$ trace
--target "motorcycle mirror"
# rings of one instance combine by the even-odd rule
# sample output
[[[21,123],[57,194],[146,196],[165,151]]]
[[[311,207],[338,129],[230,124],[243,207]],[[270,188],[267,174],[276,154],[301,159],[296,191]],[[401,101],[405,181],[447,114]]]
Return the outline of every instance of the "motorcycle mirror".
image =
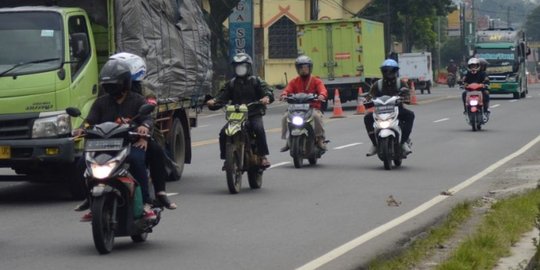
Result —
[[[154,111],[155,107],[154,105],[149,104],[145,104],[140,107],[138,114],[144,116],[148,115]]]
[[[79,117],[81,115],[81,111],[77,108],[72,107],[68,107],[67,109],[66,107],[66,113],[72,117]]]

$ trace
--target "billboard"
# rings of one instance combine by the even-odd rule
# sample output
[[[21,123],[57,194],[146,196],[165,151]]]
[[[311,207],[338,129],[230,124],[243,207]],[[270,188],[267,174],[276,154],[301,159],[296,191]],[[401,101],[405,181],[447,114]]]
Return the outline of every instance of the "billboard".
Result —
[[[235,54],[243,52],[248,54],[254,59],[254,48],[253,9],[253,0],[240,0],[229,17],[229,52],[231,59]]]

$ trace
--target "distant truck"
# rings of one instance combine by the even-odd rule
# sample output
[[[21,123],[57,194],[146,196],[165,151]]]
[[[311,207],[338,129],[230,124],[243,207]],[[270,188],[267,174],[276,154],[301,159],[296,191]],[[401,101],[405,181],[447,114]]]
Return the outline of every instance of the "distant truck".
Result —
[[[419,53],[402,53],[398,55],[399,71],[399,77],[408,79],[411,82],[415,82],[415,89],[420,90],[422,95],[426,91],[431,95],[431,88],[433,84],[433,76],[432,61],[432,57],[430,52],[421,52]]]
[[[510,28],[501,28],[495,29],[493,28],[488,30],[478,31],[476,35],[476,42],[474,48],[474,56],[478,58],[485,58],[489,63],[486,71],[490,80],[490,94],[512,94],[514,99],[525,98],[528,92],[526,68],[526,58],[530,53],[530,49],[527,47],[525,33],[521,31],[514,30]]]
[[[145,58],[147,65],[147,76],[144,81],[157,93],[158,101],[157,123],[165,138],[164,146],[177,165],[177,170],[180,176],[185,163],[191,163],[191,141],[190,128],[196,125],[197,115],[196,108],[206,93],[210,93],[211,69],[209,31],[197,2],[188,0],[178,4],[174,1],[156,0],[146,2],[132,2],[109,0],[62,0],[54,1],[60,6],[42,6],[49,1],[29,0],[0,1],[0,97],[0,167],[12,168],[18,175],[0,175],[0,180],[7,181],[27,180],[36,182],[55,181],[64,181],[74,197],[81,198],[85,193],[84,185],[77,180],[74,164],[82,153],[83,141],[77,142],[71,136],[71,131],[82,123],[82,119],[69,117],[65,112],[66,107],[78,107],[85,117],[93,102],[99,94],[98,79],[99,68],[111,54],[118,52],[132,52]]]
[[[368,91],[371,84],[382,76],[379,68],[385,57],[384,46],[384,31],[382,23],[359,18],[343,20],[324,20],[302,23],[298,24],[297,29],[298,36],[297,41],[299,55],[305,54],[314,60],[313,74],[321,78],[329,91],[329,99],[334,100],[335,89],[339,89],[340,99],[344,102],[357,99],[359,87],[362,87],[364,92]]]

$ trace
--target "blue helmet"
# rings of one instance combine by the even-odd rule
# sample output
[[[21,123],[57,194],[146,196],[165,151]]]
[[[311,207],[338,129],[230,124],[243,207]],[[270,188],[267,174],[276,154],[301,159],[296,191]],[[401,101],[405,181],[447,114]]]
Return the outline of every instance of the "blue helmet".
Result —
[[[392,68],[399,69],[399,65],[398,64],[395,60],[391,59],[386,59],[382,64],[380,67],[381,69],[386,67],[388,68]]]

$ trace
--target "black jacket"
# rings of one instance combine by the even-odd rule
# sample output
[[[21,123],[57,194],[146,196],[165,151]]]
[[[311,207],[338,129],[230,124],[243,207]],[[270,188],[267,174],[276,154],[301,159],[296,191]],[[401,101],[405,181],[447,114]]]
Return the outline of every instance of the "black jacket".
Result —
[[[99,124],[110,121],[115,122],[119,117],[126,118],[132,118],[137,115],[140,107],[146,103],[145,98],[141,95],[133,92],[129,92],[125,100],[120,104],[119,104],[107,94],[100,97],[94,102],[86,119],[86,122],[91,125]],[[151,115],[138,117],[135,121],[138,125],[143,125],[149,128],[153,127],[153,121]]]
[[[215,98],[218,103],[224,104],[230,102],[235,105],[242,104],[246,104],[257,101],[266,96],[270,99],[271,104],[274,100],[273,89],[263,80],[259,77],[255,76],[249,76],[245,78],[236,77],[227,82],[225,86],[223,87]],[[266,107],[263,105],[258,105],[256,106],[250,106],[249,111],[249,116],[264,115]]]
[[[484,84],[489,84],[489,78],[486,73],[482,71],[479,71],[474,74],[470,73],[472,72],[467,72],[467,73],[464,78],[463,81],[465,84],[477,83]]]

